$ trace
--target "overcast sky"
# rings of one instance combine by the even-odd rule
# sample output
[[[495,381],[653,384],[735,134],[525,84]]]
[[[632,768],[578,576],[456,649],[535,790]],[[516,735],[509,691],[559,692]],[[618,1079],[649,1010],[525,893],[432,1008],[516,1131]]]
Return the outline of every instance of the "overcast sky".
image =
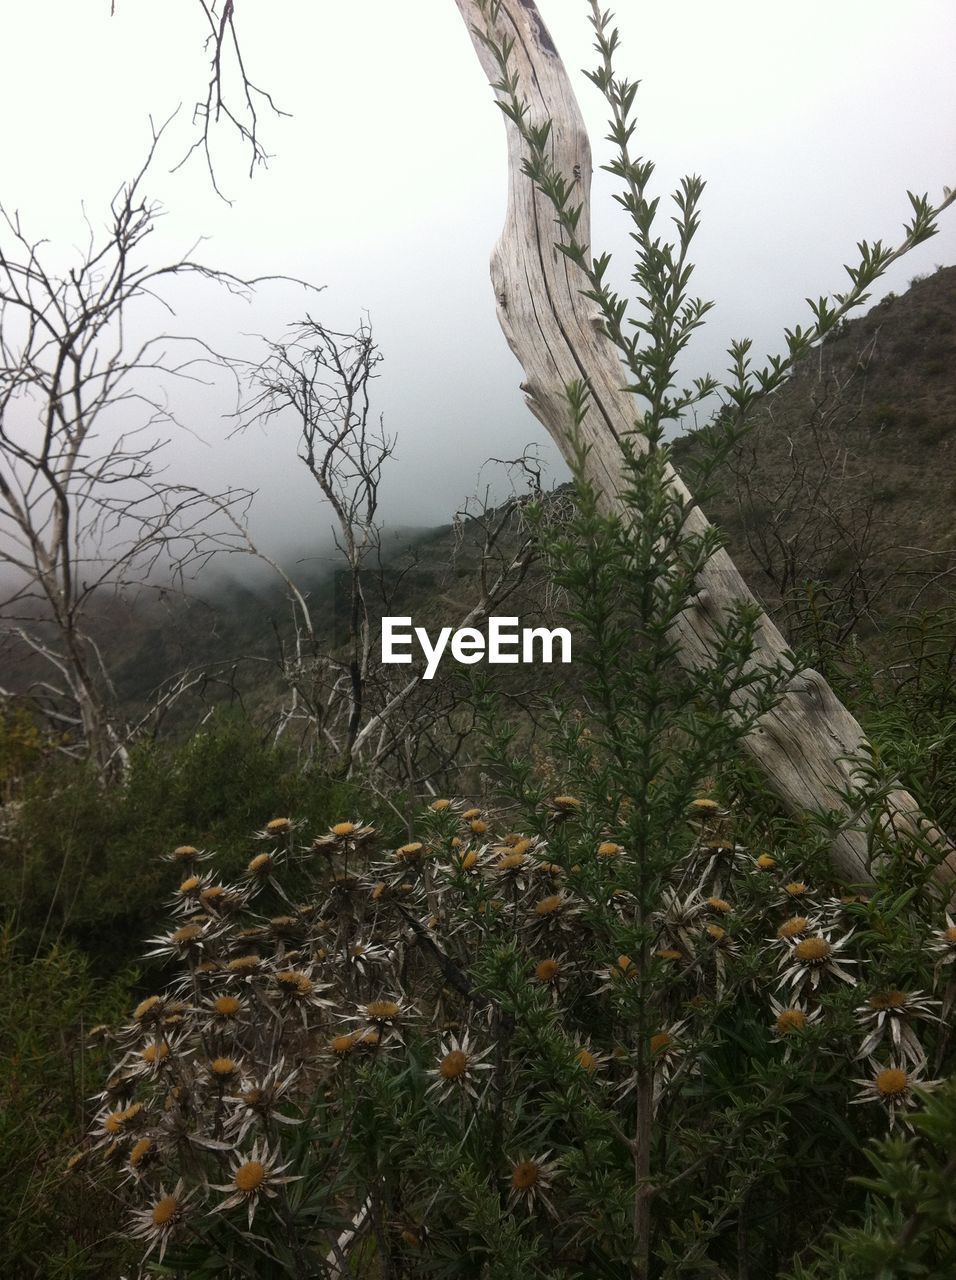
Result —
[[[398,458],[382,488],[388,520],[414,524],[447,522],[489,455],[513,455],[535,440],[562,475],[555,451],[517,391],[521,375],[497,327],[486,267],[506,203],[504,130],[453,0],[278,0],[236,4],[250,73],[293,118],[262,118],[263,137],[274,159],[252,179],[227,136],[219,145],[220,181],[232,205],[215,197],[199,157],[169,173],[192,139],[191,106],[205,85],[202,15],[197,0],[118,0],[111,20],[108,0],[0,2],[0,201],[20,211],[30,234],[69,244],[82,240],[81,201],[97,226],[108,198],[145,155],[149,113],[159,120],[181,105],[148,188],[169,210],[154,238],[153,261],[178,254],[202,235],[204,260],[243,275],[286,273],[327,287],[309,306],[332,327],[349,328],[367,311],[384,354],[375,405],[399,439]],[[718,300],[707,329],[684,363],[685,377],[723,370],[729,340],[752,335],[758,351],[778,350],[784,325],[807,321],[804,297],[843,288],[858,238],[897,240],[909,211],[906,188],[937,197],[956,183],[956,6],[949,0],[806,0],[799,6],[740,0],[619,0],[620,70],[640,80],[638,150],[657,161],[660,191],[667,194],[686,171],[706,178],[694,292]],[[308,544],[329,521],[315,506],[291,437],[277,430],[226,443],[222,394],[185,396],[181,412],[208,442],[179,444],[178,467],[211,484],[234,483],[259,488],[256,527],[272,546]],[[240,331],[277,334],[305,310],[295,291],[269,285],[251,308],[228,303],[203,289],[186,300],[190,327],[221,348],[251,352]],[[540,9],[575,81],[599,164],[607,157],[601,100],[578,70],[595,65],[585,0],[540,0]],[[898,264],[876,292],[903,291],[913,275],[956,261],[956,214],[949,211],[941,235]],[[592,246],[618,249],[626,277],[627,230],[610,198],[611,179],[595,181]]]

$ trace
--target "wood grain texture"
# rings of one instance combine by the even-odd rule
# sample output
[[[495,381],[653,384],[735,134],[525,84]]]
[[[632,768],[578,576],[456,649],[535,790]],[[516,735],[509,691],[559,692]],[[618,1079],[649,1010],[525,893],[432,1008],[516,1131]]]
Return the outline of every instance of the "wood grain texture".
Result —
[[[579,378],[591,389],[591,407],[580,432],[588,446],[588,477],[609,510],[619,508],[624,483],[620,439],[627,434],[640,449],[640,413],[632,396],[621,389],[627,375],[590,302],[580,294],[585,282],[578,268],[554,247],[558,232],[553,208],[522,171],[523,141],[514,123],[505,119],[508,147],[509,193],[504,229],[492,255],[491,274],[502,331],[524,371],[523,389],[528,404],[570,462],[574,456],[565,387]],[[794,815],[842,808],[837,793],[854,781],[847,757],[859,756],[866,744],[862,729],[819,673],[806,669],[794,677],[782,699],[744,742],[787,811]],[[556,170],[577,181],[576,198],[583,206],[576,236],[589,244],[592,163],[589,140],[569,78],[534,0],[503,0],[498,29],[515,40],[511,66],[518,74],[530,124],[552,123],[550,145]],[[689,669],[709,664],[721,622],[736,605],[757,603],[727,552],[720,549],[700,573],[698,593],[675,626],[681,661]],[[948,849],[938,875],[949,883],[956,875],[956,852],[901,786],[889,796],[888,821],[903,843],[917,828],[931,843]],[[848,882],[861,883],[870,880],[866,835],[850,830],[836,838],[831,852],[834,871]],[[476,33],[486,28],[476,0],[455,0],[489,82],[498,79],[493,57]],[[787,651],[786,642],[770,618],[761,613],[757,634],[756,663],[777,662]],[[687,527],[696,533],[708,527],[704,514],[695,506]],[[691,497],[680,478],[672,472],[673,488],[687,501]]]

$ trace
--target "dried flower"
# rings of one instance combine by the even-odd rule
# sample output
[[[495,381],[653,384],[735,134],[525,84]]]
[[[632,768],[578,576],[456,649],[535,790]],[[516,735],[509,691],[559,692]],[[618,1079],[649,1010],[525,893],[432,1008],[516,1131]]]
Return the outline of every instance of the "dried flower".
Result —
[[[856,1011],[860,1027],[867,1033],[856,1058],[872,1057],[888,1032],[894,1052],[905,1061],[917,1066],[926,1062],[925,1052],[909,1021],[917,1019],[939,1021],[934,1011],[940,1007],[939,1002],[926,997],[922,992],[891,989],[873,992]]]
[[[852,934],[848,934],[836,941],[832,941],[819,932],[818,934],[789,941],[780,963],[783,975],[779,983],[780,988],[791,987],[796,992],[804,987],[816,990],[823,975],[831,975],[851,985],[856,985],[856,979],[844,966],[857,963],[843,958],[837,954],[848,944]]]
[[[462,1089],[476,1099],[474,1073],[493,1069],[491,1064],[482,1060],[492,1051],[493,1045],[478,1053],[471,1051],[469,1033],[465,1032],[461,1038],[452,1037],[441,1044],[441,1055],[437,1067],[425,1073],[435,1079],[429,1087],[429,1093],[437,1089],[449,1094]]]
[[[299,1179],[301,1175],[285,1175],[288,1164],[282,1165],[278,1164],[278,1154],[270,1151],[268,1143],[257,1141],[246,1159],[240,1153],[233,1157],[231,1169],[231,1182],[226,1184],[211,1184],[211,1189],[231,1193],[211,1211],[223,1211],[244,1204],[248,1212],[248,1224],[251,1229],[255,1211],[262,1198],[275,1198],[277,1194],[276,1187]]]
[[[543,1205],[550,1214],[557,1216],[555,1208],[548,1195],[554,1178],[559,1168],[559,1161],[548,1161],[549,1151],[540,1156],[532,1158],[521,1156],[518,1160],[513,1162],[508,1179],[510,1186],[509,1207],[516,1208],[523,1202],[527,1212],[532,1212],[539,1204]]]
[[[859,1094],[850,1101],[855,1104],[864,1103],[880,1103],[887,1111],[891,1129],[903,1113],[917,1104],[917,1098],[913,1092],[914,1086],[927,1090],[937,1087],[942,1081],[921,1079],[921,1067],[909,1068],[900,1063],[883,1066],[874,1060],[870,1060],[871,1072],[867,1078],[853,1081],[861,1086]]]
[[[144,1260],[158,1247],[158,1258],[161,1263],[170,1240],[184,1219],[190,1194],[186,1192],[184,1181],[180,1178],[172,1192],[167,1193],[161,1185],[158,1194],[146,1207],[133,1211],[130,1227],[132,1236],[147,1242]]]

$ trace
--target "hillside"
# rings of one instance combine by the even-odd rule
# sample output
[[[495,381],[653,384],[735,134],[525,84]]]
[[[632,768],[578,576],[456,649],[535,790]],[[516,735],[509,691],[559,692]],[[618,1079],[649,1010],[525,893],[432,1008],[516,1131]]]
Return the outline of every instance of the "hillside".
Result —
[[[757,415],[749,433],[717,470],[706,494],[698,489],[695,478],[704,448],[705,432],[687,434],[674,443],[676,465],[721,531],[746,580],[796,643],[807,638],[808,581],[815,582],[812,612],[825,613],[832,643],[842,643],[851,633],[865,643],[910,608],[929,608],[945,599],[956,569],[956,534],[952,514],[956,501],[956,265],[914,281],[903,296],[890,295],[864,315],[848,322],[805,362]],[[417,533],[389,557],[389,571],[401,580],[392,611],[411,612],[427,626],[457,622],[474,599],[477,526],[469,534],[447,527]],[[247,589],[237,582],[207,602],[219,634],[234,652],[250,651],[255,626],[257,645],[272,643],[289,615],[282,584]],[[519,588],[507,609],[533,617],[541,605],[534,585]],[[308,584],[318,617],[327,617],[329,582]]]
[[[726,535],[729,548],[749,584],[799,640],[808,626],[808,579],[818,582],[817,596],[833,613],[839,639],[854,631],[864,640],[907,609],[940,603],[956,566],[956,529],[951,518],[956,500],[956,266],[915,281],[903,296],[890,295],[865,315],[849,322],[798,368],[795,375],[757,416],[751,432],[719,469],[701,506]],[[685,436],[675,443],[675,462],[696,492],[692,477],[702,454],[702,433]]]

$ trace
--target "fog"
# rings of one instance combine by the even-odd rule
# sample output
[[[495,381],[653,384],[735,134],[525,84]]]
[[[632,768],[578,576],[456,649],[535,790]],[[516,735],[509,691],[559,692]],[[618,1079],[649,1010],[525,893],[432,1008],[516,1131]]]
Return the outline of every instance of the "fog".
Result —
[[[154,6],[119,0],[115,8],[56,2],[4,8],[0,105],[5,123],[0,201],[19,212],[31,237],[51,239],[59,254],[85,240],[83,210],[98,229],[113,191],[143,162],[151,115],[159,121],[183,105],[166,132],[147,190],[167,208],[149,247],[153,263],[175,258],[203,238],[195,256],[240,275],[287,275],[322,286],[318,295],[281,282],[265,283],[248,303],[194,281],[170,288],[178,319],[162,321],[233,355],[255,358],[260,334],[276,337],[307,310],[333,328],[350,329],[367,315],[384,355],[373,404],[399,448],[382,484],[382,513],[391,526],[448,523],[488,456],[513,456],[535,441],[555,481],[565,475],[554,448],[522,402],[520,372],[498,329],[486,264],[503,218],[506,176],[503,127],[453,0],[363,0],[236,7],[250,73],[292,117],[278,119],[261,107],[261,129],[272,162],[249,179],[247,155],[224,127],[216,132],[216,175],[231,204],[216,196],[199,153],[174,170],[195,137],[191,104],[205,92],[202,13],[194,1]],[[620,1],[621,70],[640,80],[638,149],[658,162],[657,190],[665,195],[689,171],[706,177],[693,292],[718,301],[704,334],[686,353],[683,378],[724,371],[729,340],[752,335],[758,353],[780,349],[783,327],[809,321],[805,298],[843,287],[861,237],[896,243],[909,212],[906,188],[938,198],[956,176],[956,10],[949,0],[810,0],[798,9],[739,0],[669,4]],[[175,436],[169,475],[220,490],[229,484],[258,490],[251,523],[256,537],[275,556],[327,555],[329,516],[295,453],[295,431],[278,424],[233,436],[236,387],[210,370],[205,382],[175,387],[176,415],[194,433]],[[608,158],[601,101],[577,69],[595,63],[584,0],[540,0],[540,9],[575,80],[599,164]],[[612,199],[613,180],[598,172],[593,191],[593,247],[618,253],[618,282],[627,282],[628,230]],[[956,215],[949,211],[939,236],[895,266],[872,295],[903,291],[913,275],[956,261]]]

